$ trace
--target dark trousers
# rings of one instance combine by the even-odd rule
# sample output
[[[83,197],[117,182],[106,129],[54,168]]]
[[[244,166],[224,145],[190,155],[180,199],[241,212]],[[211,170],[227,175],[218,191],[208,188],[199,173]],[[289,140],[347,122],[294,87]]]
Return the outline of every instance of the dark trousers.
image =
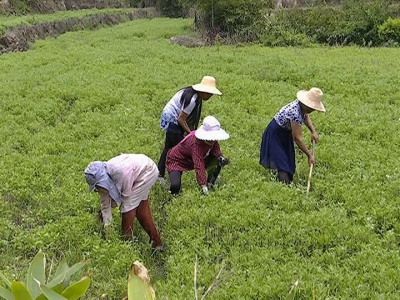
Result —
[[[164,177],[165,175],[166,166],[165,165],[168,151],[175,146],[181,141],[183,140],[184,136],[184,132],[179,126],[174,124],[170,124],[167,132],[166,132],[164,148],[160,156],[158,164],[159,176]]]
[[[215,182],[222,168],[218,163],[218,158],[214,157],[208,157],[210,158],[206,158],[206,170],[208,175],[207,178],[207,183],[211,184],[215,184]],[[170,191],[172,195],[177,195],[180,193],[181,189],[181,183],[182,171],[171,171],[170,173],[169,171],[170,183]]]

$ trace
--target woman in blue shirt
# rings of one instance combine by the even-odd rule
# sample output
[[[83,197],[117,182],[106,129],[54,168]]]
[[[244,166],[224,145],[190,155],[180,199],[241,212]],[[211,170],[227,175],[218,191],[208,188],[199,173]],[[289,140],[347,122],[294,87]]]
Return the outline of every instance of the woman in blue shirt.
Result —
[[[302,90],[297,93],[297,99],[283,107],[280,110],[269,124],[265,130],[262,137],[260,156],[260,164],[266,168],[274,169],[278,171],[278,180],[287,184],[292,182],[296,167],[295,162],[294,142],[307,155],[309,164],[314,164],[314,156],[302,139],[302,125],[305,124],[311,133],[311,138],[313,142],[317,142],[319,138],[310,118],[309,114],[315,110],[325,112],[325,108],[322,102],[323,92],[318,88],[313,87],[308,91]]]

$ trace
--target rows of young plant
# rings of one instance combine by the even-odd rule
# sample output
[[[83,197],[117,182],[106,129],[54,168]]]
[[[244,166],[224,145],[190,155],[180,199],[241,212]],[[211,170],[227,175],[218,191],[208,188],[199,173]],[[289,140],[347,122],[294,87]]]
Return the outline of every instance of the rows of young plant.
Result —
[[[199,295],[204,293],[222,267],[219,286],[209,295],[210,299],[284,299],[293,286],[296,299],[342,298],[346,299],[397,298],[399,290],[399,198],[399,166],[400,97],[398,49],[324,48],[266,48],[259,46],[215,46],[207,48],[186,48],[169,43],[170,36],[190,33],[192,20],[159,19],[139,20],[96,31],[79,31],[35,43],[31,52],[5,54],[0,57],[0,138],[0,192],[0,266],[6,277],[22,278],[30,261],[41,248],[56,265],[65,256],[70,266],[84,259],[88,262],[77,278],[87,272],[92,277],[87,299],[96,299],[104,293],[112,300],[126,295],[126,275],[132,261],[140,260],[149,270],[157,296],[161,299],[194,299],[194,265],[198,257],[197,287]],[[121,153],[143,153],[158,161],[164,135],[159,126],[160,113],[166,102],[179,88],[199,82],[204,74],[215,76],[223,97],[215,96],[203,106],[203,116],[214,115],[231,135],[230,139],[221,143],[222,150],[232,163],[223,170],[219,188],[206,197],[201,196],[193,173],[183,174],[183,195],[172,199],[160,185],[155,186],[150,196],[153,214],[167,250],[152,257],[148,237],[136,222],[134,243],[124,242],[119,237],[120,217],[115,209],[113,226],[105,233],[96,218],[99,206],[98,195],[88,192],[82,172],[91,160],[106,160]],[[258,165],[260,140],[264,128],[280,107],[295,99],[296,91],[314,86],[323,89],[327,113],[313,113],[311,117],[320,135],[310,194],[306,193],[308,169],[306,156],[297,153],[298,168],[293,185],[289,187],[275,181],[272,174]],[[304,130],[305,139],[309,144],[310,134]]]

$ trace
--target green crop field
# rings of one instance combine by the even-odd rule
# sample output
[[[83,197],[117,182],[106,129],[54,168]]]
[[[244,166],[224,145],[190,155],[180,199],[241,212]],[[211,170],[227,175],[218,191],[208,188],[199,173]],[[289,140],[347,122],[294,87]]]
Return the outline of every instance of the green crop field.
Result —
[[[169,43],[169,37],[190,33],[192,20],[158,18],[150,20],[138,20],[94,31],[78,31],[35,43],[29,52],[0,55],[0,192],[0,270],[9,278],[24,278],[30,261],[41,248],[55,265],[65,256],[69,265],[87,259],[87,264],[79,275],[90,274],[92,282],[86,299],[97,299],[104,293],[111,299],[126,297],[128,269],[133,261],[139,260],[148,268],[158,299],[195,299],[194,270],[197,256],[198,263],[197,282],[198,295],[204,294],[222,267],[218,287],[208,295],[210,299],[330,299],[398,299],[400,291],[400,211],[399,207],[400,155],[400,82],[400,48],[267,48],[256,45],[215,46],[200,48],[187,48]],[[157,161],[163,144],[164,133],[159,126],[159,118],[164,105],[179,88],[199,82],[204,75],[215,76],[223,97],[214,96],[203,107],[203,116],[214,115],[231,135],[229,140],[221,142],[221,148],[232,163],[223,170],[218,190],[201,197],[193,171],[183,174],[183,195],[174,199],[158,184],[152,189],[150,200],[154,217],[167,250],[152,256],[147,236],[136,221],[134,242],[124,242],[119,238],[120,216],[115,208],[113,225],[105,236],[96,218],[99,203],[97,194],[88,192],[82,172],[91,160],[106,160],[121,153],[144,153]],[[286,186],[275,181],[272,174],[258,164],[261,135],[266,125],[282,106],[295,99],[296,91],[318,86],[324,91],[325,114],[315,112],[310,115],[320,135],[310,194],[306,189],[309,168],[306,157],[297,151],[297,170],[293,185]],[[310,133],[304,128],[304,138],[310,146]]]

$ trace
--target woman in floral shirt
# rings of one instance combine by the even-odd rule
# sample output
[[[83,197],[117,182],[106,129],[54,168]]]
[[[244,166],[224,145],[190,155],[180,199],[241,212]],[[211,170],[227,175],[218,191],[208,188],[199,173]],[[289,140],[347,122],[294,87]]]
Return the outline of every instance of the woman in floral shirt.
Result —
[[[278,180],[285,183],[292,183],[295,170],[295,160],[294,141],[297,145],[307,156],[309,164],[314,164],[314,156],[302,139],[302,125],[305,124],[311,133],[311,138],[313,142],[317,142],[319,138],[310,118],[309,114],[315,110],[325,112],[325,108],[322,102],[323,92],[318,88],[313,87],[308,91],[302,90],[297,93],[297,99],[283,107],[275,116],[264,131],[262,138],[260,156],[260,164],[266,168],[274,169],[278,171]]]
[[[170,189],[171,194],[176,196],[180,193],[181,187],[181,177],[183,171],[195,170],[197,182],[201,188],[201,192],[205,195],[209,194],[207,189],[215,187],[215,182],[222,168],[229,163],[229,160],[223,156],[218,141],[229,139],[229,134],[222,129],[218,120],[212,116],[207,116],[198,130],[192,132],[188,135],[177,145],[168,152],[166,165],[169,175],[171,184]],[[208,176],[206,176],[206,169],[209,169]]]

